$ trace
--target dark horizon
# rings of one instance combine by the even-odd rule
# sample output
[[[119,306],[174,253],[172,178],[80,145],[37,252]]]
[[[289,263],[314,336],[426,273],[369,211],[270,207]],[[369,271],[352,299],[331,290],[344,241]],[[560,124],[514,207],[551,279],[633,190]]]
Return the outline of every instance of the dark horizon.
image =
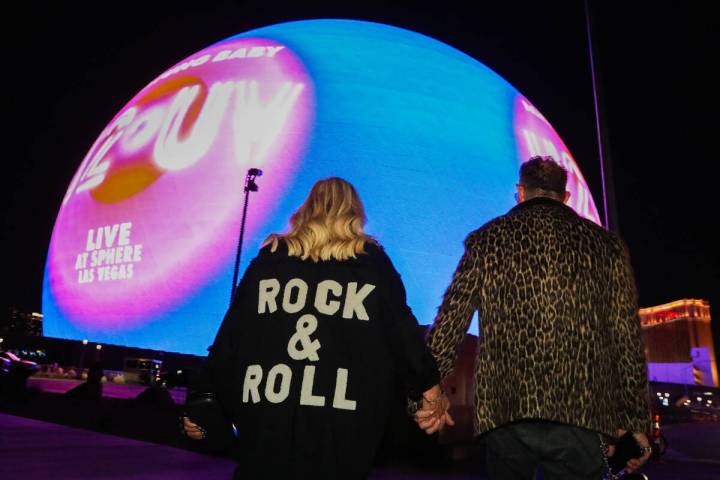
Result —
[[[582,169],[600,210],[603,204],[583,1],[562,7],[551,1],[539,6],[536,2],[485,2],[481,11],[451,2],[432,7],[379,6],[356,1],[335,5],[223,1],[201,6],[188,2],[134,3],[111,12],[50,3],[37,12],[31,6],[21,6],[16,18],[29,36],[11,43],[10,64],[14,66],[15,84],[9,95],[13,134],[10,138],[18,159],[10,164],[11,196],[3,211],[3,238],[10,257],[10,285],[6,302],[27,311],[40,311],[44,261],[60,201],[74,173],[98,133],[121,107],[157,74],[180,59],[228,36],[267,24],[311,18],[351,18],[385,23],[420,32],[457,48],[487,65],[533,101],[558,131]],[[591,2],[598,78],[612,165],[620,234],[629,245],[642,308],[685,298],[708,299],[716,317],[720,300],[717,250],[711,232],[718,216],[708,212],[717,177],[710,174],[709,130],[701,115],[711,87],[704,73],[710,56],[710,14],[696,6],[670,2],[640,6],[612,6]],[[718,326],[713,330],[717,345]]]

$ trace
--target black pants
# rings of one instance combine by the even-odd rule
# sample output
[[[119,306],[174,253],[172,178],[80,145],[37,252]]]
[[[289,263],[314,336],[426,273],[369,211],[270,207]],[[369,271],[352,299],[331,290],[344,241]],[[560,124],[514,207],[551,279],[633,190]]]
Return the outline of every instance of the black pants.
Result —
[[[568,425],[542,421],[523,421],[499,427],[483,436],[486,444],[488,474],[492,480],[533,480],[538,469],[543,480],[602,480],[605,465],[600,447],[600,440],[598,433]]]

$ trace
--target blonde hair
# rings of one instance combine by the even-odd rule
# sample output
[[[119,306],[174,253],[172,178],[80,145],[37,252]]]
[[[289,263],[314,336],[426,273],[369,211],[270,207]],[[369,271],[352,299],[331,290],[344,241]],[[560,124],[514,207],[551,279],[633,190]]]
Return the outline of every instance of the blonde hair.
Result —
[[[310,258],[315,262],[322,260],[344,260],[355,258],[357,254],[365,253],[364,248],[366,242],[375,243],[377,242],[363,230],[366,220],[364,208],[354,187],[344,179],[333,177],[316,182],[305,201],[290,218],[290,231],[284,234],[271,234],[263,243],[263,247],[271,243],[271,252],[276,252],[280,238],[287,244],[289,255],[299,257],[304,260]]]

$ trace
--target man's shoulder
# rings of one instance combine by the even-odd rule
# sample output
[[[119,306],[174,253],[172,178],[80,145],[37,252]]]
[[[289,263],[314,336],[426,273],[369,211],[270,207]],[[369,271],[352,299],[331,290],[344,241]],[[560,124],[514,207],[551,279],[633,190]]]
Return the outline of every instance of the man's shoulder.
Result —
[[[589,219],[580,216],[576,214],[577,218],[576,222],[587,234],[595,237],[600,241],[604,243],[620,249],[625,248],[624,243],[621,238],[617,233],[611,231]]]
[[[485,243],[499,236],[501,237],[509,232],[522,231],[522,225],[529,219],[542,221],[543,218],[547,219],[557,226],[558,222],[566,225],[566,229],[573,231],[573,235],[581,238],[590,239],[592,243],[606,245],[612,249],[621,251],[627,249],[619,235],[606,229],[593,221],[579,215],[569,207],[562,205],[541,205],[530,208],[515,208],[504,214],[492,219],[467,235],[465,242],[466,246],[470,246]]]
[[[472,231],[466,236],[465,245],[468,246],[476,244],[483,241],[483,239],[489,236],[494,232],[505,227],[505,215],[501,215],[490,220],[478,228]]]

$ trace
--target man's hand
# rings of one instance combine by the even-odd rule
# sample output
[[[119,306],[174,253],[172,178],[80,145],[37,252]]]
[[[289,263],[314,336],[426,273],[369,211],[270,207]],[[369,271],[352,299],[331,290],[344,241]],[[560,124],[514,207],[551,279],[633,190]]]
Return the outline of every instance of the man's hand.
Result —
[[[415,413],[415,422],[429,435],[430,435],[442,429],[446,424],[451,426],[455,425],[454,421],[448,411],[450,404],[447,398],[437,384],[435,386],[423,393],[422,408]]]
[[[205,438],[205,433],[203,429],[196,424],[190,421],[188,417],[183,417],[183,430],[186,435],[190,438],[196,440],[201,440]]]
[[[651,455],[652,451],[650,444],[647,437],[644,433],[634,432],[633,437],[643,450],[643,455],[639,458],[629,459],[624,470],[628,473],[631,473],[635,471],[648,461]],[[617,433],[618,437],[622,437],[626,432],[625,430],[619,429]]]

